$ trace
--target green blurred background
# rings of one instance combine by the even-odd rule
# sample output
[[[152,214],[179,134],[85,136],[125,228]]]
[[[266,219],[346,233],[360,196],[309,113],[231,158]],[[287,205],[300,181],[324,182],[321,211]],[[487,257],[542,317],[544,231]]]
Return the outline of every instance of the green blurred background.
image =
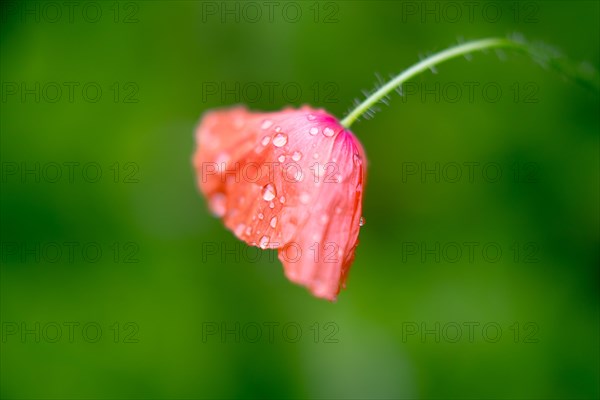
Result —
[[[311,104],[342,118],[363,89],[372,89],[377,73],[386,78],[419,60],[419,55],[442,49],[460,40],[518,33],[557,47],[571,59],[599,69],[600,10],[598,1],[470,3],[370,1],[267,3],[173,1],[83,2],[70,6],[62,2],[3,2],[1,33],[1,252],[1,398],[461,398],[599,398],[598,252],[599,234],[599,96],[520,54],[490,52],[450,62],[412,81],[404,98],[395,95],[374,119],[356,123],[352,129],[365,146],[369,162],[360,244],[348,283],[335,304],[320,300],[286,280],[274,253],[249,250],[208,213],[205,200],[198,193],[191,164],[194,127],[205,110],[243,102],[256,110],[277,110],[287,105]]]

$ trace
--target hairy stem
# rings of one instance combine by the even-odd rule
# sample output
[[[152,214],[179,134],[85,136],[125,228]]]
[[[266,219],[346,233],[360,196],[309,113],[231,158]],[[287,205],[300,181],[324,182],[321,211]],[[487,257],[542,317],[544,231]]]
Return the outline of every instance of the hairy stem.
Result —
[[[477,51],[495,48],[511,48],[528,51],[528,48],[522,43],[506,38],[487,38],[468,42],[452,47],[430,56],[409,68],[381,87],[367,98],[354,109],[341,121],[341,125],[348,128],[363,114],[371,107],[381,100],[398,87],[411,78],[446,61]]]

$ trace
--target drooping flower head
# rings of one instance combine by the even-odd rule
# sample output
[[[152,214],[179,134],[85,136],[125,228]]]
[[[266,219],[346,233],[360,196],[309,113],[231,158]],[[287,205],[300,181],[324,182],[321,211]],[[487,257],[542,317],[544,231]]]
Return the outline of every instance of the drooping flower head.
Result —
[[[334,301],[344,283],[353,260],[361,223],[362,197],[365,180],[365,157],[363,148],[354,135],[324,110],[305,107],[298,109],[288,108],[278,112],[266,113],[249,112],[242,107],[207,112],[203,117],[196,131],[197,148],[194,158],[194,164],[200,189],[207,199],[210,208],[238,238],[253,246],[277,249],[287,277],[292,281],[305,286],[316,296]]]
[[[361,145],[348,128],[363,115],[372,115],[378,102],[386,103],[390,93],[401,88],[404,82],[449,60],[469,55],[474,52],[496,48],[508,48],[528,53],[537,60],[551,59],[554,55],[525,42],[520,37],[507,38],[488,38],[458,44],[421,60],[372,92],[339,122],[323,110],[306,107],[270,113],[252,113],[241,107],[206,113],[197,130],[198,148],[194,156],[194,164],[198,174],[199,187],[208,199],[211,210],[223,219],[227,227],[248,244],[264,248],[277,248],[287,276],[292,281],[308,287],[314,295],[333,300],[344,283],[353,258],[362,219],[361,214],[366,159]],[[597,81],[583,80],[597,87]]]

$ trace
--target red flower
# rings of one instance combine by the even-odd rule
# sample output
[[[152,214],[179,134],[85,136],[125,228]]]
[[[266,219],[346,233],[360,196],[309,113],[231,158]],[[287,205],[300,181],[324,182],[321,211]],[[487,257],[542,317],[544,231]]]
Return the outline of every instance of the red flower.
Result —
[[[215,215],[223,218],[225,224],[240,239],[251,245],[263,248],[277,248],[287,276],[291,281],[308,287],[315,296],[334,300],[344,283],[353,259],[361,222],[362,195],[365,177],[365,153],[359,141],[333,117],[322,110],[305,106],[299,109],[287,108],[280,112],[264,113],[249,112],[243,107],[208,112],[201,120],[196,133],[198,147],[193,159],[200,189],[207,198],[210,208]]]

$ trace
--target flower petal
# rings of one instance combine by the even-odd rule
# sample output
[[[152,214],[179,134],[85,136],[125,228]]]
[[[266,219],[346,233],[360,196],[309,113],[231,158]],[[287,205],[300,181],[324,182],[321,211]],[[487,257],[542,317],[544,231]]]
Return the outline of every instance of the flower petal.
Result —
[[[277,248],[287,277],[292,281],[308,287],[315,296],[333,300],[344,283],[353,258],[359,232],[364,181],[364,152],[358,140],[335,119],[324,111],[304,106],[300,109],[288,109],[272,113],[252,113],[240,107],[210,112],[204,116],[197,130],[198,149],[194,158],[200,190],[207,196],[210,207],[214,214],[224,219],[225,224],[239,238],[249,244],[263,248]]]

